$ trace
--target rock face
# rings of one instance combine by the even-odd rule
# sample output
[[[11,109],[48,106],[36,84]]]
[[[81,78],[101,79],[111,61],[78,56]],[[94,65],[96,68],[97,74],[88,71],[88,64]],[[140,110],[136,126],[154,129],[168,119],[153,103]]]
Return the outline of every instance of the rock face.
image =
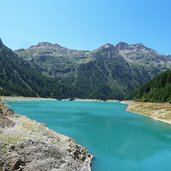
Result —
[[[86,149],[77,144],[70,138],[66,136],[62,135],[50,130],[42,124],[38,123],[23,116],[17,115],[13,111],[4,109],[3,110],[0,115],[0,170],[10,171],[14,170],[21,171],[90,171],[91,167],[92,155],[88,153]]]

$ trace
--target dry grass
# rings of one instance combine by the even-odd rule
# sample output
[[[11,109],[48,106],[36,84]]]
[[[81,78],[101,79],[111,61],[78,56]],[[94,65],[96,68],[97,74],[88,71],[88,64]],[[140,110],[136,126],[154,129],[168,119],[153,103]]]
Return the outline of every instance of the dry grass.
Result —
[[[166,122],[171,124],[171,104],[169,103],[157,103],[141,102],[130,102],[127,110],[131,112],[132,112],[145,115],[150,117],[154,119],[160,120],[161,121]]]

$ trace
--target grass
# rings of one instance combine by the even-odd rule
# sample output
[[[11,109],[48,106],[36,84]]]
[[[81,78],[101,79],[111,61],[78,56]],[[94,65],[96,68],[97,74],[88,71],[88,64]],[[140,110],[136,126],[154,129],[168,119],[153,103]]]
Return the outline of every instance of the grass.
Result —
[[[141,102],[132,102],[129,104],[128,111],[140,114],[146,115],[153,118],[161,119],[167,121],[169,121],[171,124],[171,104],[169,103],[157,103]]]

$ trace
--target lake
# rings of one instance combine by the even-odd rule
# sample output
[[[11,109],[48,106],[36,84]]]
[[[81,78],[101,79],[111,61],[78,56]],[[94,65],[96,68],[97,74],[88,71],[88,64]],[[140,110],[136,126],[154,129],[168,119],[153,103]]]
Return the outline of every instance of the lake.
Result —
[[[119,103],[99,102],[87,102],[65,101],[24,101],[22,102],[8,102],[9,105],[18,113],[26,116],[39,122],[45,123],[49,128],[71,137],[77,142],[88,149],[89,152],[95,156],[92,167],[93,171],[171,171],[171,126],[161,122],[152,120],[152,119],[125,111],[127,105]]]

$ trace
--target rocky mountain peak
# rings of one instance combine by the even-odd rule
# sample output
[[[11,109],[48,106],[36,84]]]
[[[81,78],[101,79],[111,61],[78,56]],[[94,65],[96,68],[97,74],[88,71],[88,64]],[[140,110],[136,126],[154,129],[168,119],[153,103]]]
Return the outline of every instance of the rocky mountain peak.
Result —
[[[106,43],[106,44],[102,46],[105,48],[110,48],[113,47],[111,48],[115,47],[111,44],[110,43]]]
[[[63,48],[58,44],[54,44],[47,42],[41,42],[36,45],[34,46],[31,46],[31,48],[47,48],[51,47],[56,48]]]
[[[150,48],[148,48],[141,43],[133,44],[129,44],[125,42],[121,42],[115,45],[117,46],[115,46],[119,51],[128,50],[137,50],[144,49],[148,50]]]
[[[147,47],[143,44],[142,43],[138,43],[136,44],[132,44],[130,45],[132,50],[139,52],[145,53],[149,53],[155,55],[159,55],[159,53],[152,49]]]
[[[115,46],[109,43],[107,43],[105,44],[99,48],[98,47],[98,51],[100,49],[101,50],[106,49],[104,50],[113,49],[115,48]]]
[[[91,52],[99,52],[97,53],[101,52],[99,53],[104,52],[115,51],[116,47],[115,49],[115,46],[109,43],[107,43],[105,44],[97,49],[96,49],[93,51]]]
[[[144,45],[141,43],[136,43],[138,44],[134,44],[130,45],[133,46],[135,48],[140,49],[144,49],[149,50],[149,48],[148,48]]]
[[[3,45],[3,43],[0,37],[0,49]]]
[[[39,42],[37,46],[52,46],[52,44],[48,42],[40,42],[40,44]]]
[[[118,45],[117,43],[115,47],[119,50],[123,50],[128,48],[129,46],[129,44],[125,42],[119,42]]]
[[[140,54],[148,54],[155,55],[159,55],[159,53],[152,49],[147,47],[143,44],[141,43],[134,44],[130,44],[123,42],[119,42],[121,43],[116,44],[115,48],[116,46],[116,48],[119,52],[121,54],[124,56],[126,55],[124,54],[131,54],[129,53],[133,54],[137,54],[135,53]]]

